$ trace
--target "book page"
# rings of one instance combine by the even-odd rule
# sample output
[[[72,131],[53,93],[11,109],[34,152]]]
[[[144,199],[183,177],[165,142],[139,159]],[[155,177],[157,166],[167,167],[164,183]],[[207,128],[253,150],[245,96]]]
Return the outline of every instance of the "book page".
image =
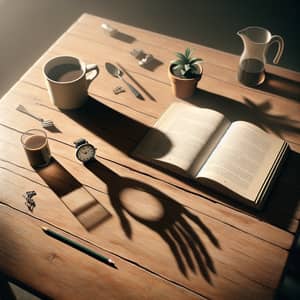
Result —
[[[223,137],[218,145],[212,153],[205,165],[199,171],[197,178],[201,179],[201,177],[210,179],[220,184],[247,199],[254,201],[267,180],[268,182],[268,177],[271,172],[273,167],[277,162],[279,155],[286,144],[284,141],[276,137],[249,123],[241,121],[237,121],[232,124]]]
[[[189,104],[177,102],[171,105],[155,125],[154,129],[150,129],[149,131],[134,151],[133,155],[144,159],[151,160],[157,163],[159,162],[175,166],[188,173],[196,173],[194,170],[198,171],[202,162],[206,160],[210,152],[229,126],[229,121],[220,113],[212,110],[200,108]],[[168,150],[159,136],[163,134],[170,141]]]

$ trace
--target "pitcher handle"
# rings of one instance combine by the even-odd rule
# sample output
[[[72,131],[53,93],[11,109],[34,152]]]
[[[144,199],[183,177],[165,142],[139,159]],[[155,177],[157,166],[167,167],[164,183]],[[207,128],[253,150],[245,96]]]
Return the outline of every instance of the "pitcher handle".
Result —
[[[273,60],[274,65],[275,64],[279,64],[278,63],[282,55],[284,48],[284,42],[283,38],[279,35],[273,35],[271,38],[270,43],[269,41],[269,46],[274,43],[278,43],[278,47],[277,52]]]
[[[86,65],[86,74],[87,86],[89,86],[92,81],[98,76],[99,72],[99,67],[95,64],[90,64]]]

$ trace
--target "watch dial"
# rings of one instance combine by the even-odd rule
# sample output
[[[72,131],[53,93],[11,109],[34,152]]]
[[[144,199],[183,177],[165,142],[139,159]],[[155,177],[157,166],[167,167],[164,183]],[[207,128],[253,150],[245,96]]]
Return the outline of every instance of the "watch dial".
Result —
[[[80,161],[85,162],[89,161],[90,159],[94,158],[95,154],[95,149],[92,145],[88,144],[87,145],[83,145],[78,149],[77,153],[77,157]]]

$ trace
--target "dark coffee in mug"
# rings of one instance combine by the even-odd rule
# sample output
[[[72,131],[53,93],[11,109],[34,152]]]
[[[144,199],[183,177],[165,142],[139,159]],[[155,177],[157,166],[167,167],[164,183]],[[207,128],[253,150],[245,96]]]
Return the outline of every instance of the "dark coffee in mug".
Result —
[[[24,148],[27,155],[29,161],[32,167],[39,167],[46,166],[50,161],[51,157],[50,150],[48,144],[47,137],[40,135],[28,135],[24,140]]]
[[[60,82],[66,82],[75,80],[82,76],[83,72],[80,65],[73,64],[69,63],[64,63],[66,64],[62,64],[54,66],[48,73],[48,77],[55,81]]]

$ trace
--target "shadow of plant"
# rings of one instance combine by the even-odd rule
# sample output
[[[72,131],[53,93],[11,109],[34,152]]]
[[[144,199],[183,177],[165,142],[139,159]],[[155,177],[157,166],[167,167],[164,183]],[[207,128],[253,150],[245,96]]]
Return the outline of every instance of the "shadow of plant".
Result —
[[[282,138],[283,138],[282,131],[286,131],[291,132],[300,133],[300,121],[291,119],[285,115],[273,115],[268,112],[271,111],[272,107],[271,103],[268,100],[258,105],[249,99],[245,97],[244,99],[245,103],[250,111],[249,113],[252,114],[257,125],[264,129],[269,129]]]
[[[271,101],[267,100],[259,104],[252,100],[244,96],[244,103],[239,102],[229,98],[201,90],[197,90],[194,96],[186,101],[203,108],[207,108],[218,111],[224,115],[231,121],[244,121],[252,123],[265,130],[269,130],[282,138],[284,132],[296,133],[300,133],[300,121],[292,119],[289,116],[280,114],[281,115],[271,114],[272,106]]]

